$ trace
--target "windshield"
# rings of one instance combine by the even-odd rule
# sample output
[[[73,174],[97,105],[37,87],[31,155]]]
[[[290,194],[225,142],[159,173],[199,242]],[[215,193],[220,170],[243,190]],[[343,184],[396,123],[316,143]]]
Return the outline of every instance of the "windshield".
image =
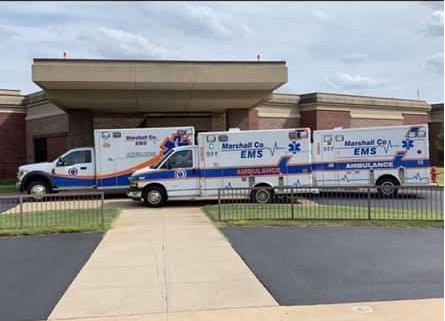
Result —
[[[154,164],[150,166],[151,169],[155,169],[170,155],[173,151],[173,149],[169,150],[161,159],[162,160],[160,160]]]

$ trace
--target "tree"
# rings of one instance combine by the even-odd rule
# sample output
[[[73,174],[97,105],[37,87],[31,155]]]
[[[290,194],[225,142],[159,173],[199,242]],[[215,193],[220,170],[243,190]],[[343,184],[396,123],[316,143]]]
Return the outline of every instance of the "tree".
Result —
[[[444,135],[443,131],[436,136],[436,140],[435,144],[438,151],[443,152],[444,148]]]

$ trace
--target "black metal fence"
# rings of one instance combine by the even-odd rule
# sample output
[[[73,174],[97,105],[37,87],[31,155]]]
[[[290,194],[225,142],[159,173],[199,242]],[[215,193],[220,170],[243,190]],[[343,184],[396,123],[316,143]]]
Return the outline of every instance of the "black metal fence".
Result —
[[[390,220],[404,220],[437,221],[443,220],[443,200],[444,188],[439,186],[423,185],[419,186],[399,186],[396,194],[391,196],[384,196],[373,186],[329,186],[313,188],[292,186],[268,188],[263,187],[249,188],[232,188],[218,189],[218,205],[210,211],[210,215],[216,220],[281,219],[333,219]],[[261,201],[266,203],[257,203]]]
[[[89,192],[87,193],[71,193],[47,194],[42,200],[35,200],[33,196],[24,194],[10,195],[0,195],[0,229],[21,229],[55,227],[59,228],[100,226],[104,227],[104,192]]]

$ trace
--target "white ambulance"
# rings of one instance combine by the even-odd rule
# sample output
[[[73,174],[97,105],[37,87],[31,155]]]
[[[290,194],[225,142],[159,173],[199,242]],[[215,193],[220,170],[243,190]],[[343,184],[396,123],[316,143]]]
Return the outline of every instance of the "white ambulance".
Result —
[[[388,196],[397,194],[397,185],[414,184],[428,184],[430,167],[429,152],[428,124],[415,125],[393,126],[380,127],[322,130],[313,131],[313,149],[312,168],[315,186],[376,185],[380,193]]]
[[[150,167],[136,171],[130,178],[130,188],[127,195],[131,198],[143,200],[147,206],[157,207],[163,205],[167,200],[182,197],[194,198],[216,196],[219,188],[257,187],[251,196],[254,201],[265,203],[270,201],[274,192],[271,187],[282,186],[310,186],[312,182],[311,169],[311,154],[310,131],[308,127],[298,129],[250,130],[241,131],[237,129],[221,132],[210,132],[198,133],[198,146],[187,146],[175,148],[165,155],[163,159]]]
[[[138,169],[146,167],[157,162],[174,147],[194,144],[194,128],[189,126],[181,127],[149,128],[115,129],[94,130],[94,137],[95,147],[76,148],[68,151],[51,162],[39,163],[24,165],[19,167],[17,176],[18,180],[17,189],[33,194],[35,198],[40,198],[45,194],[52,191],[83,189],[118,190],[128,188],[130,174]]]

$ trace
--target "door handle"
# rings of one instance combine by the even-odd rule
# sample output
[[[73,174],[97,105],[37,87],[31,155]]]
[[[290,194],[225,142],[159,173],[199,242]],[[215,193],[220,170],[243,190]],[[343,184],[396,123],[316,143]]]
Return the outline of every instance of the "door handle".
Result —
[[[88,168],[86,167],[80,167],[81,170],[86,170]]]

